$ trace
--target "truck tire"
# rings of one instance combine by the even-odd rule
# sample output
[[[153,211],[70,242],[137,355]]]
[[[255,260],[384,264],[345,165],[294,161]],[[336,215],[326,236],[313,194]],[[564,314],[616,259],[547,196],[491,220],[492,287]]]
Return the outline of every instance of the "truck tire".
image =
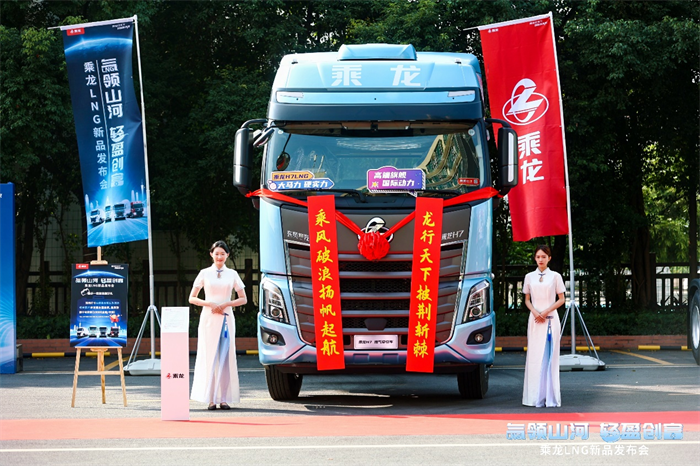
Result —
[[[303,376],[299,374],[281,372],[275,365],[265,365],[265,370],[266,380],[269,393],[272,399],[278,401],[284,401],[297,399],[302,385]]]
[[[689,308],[688,321],[689,325],[688,338],[689,347],[690,347],[697,364],[700,365],[700,288],[694,288],[695,291],[689,300]]]
[[[489,369],[485,364],[479,364],[474,370],[457,374],[458,387],[461,397],[465,399],[484,399],[488,389]]]

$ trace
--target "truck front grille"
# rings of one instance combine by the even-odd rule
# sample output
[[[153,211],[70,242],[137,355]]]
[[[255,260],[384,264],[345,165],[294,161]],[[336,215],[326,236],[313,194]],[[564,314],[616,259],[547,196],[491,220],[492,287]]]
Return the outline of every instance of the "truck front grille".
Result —
[[[342,318],[345,349],[353,349],[353,335],[384,334],[399,335],[399,349],[406,349],[408,329],[412,257],[410,253],[389,254],[378,262],[369,261],[359,254],[339,253],[339,264]],[[310,251],[308,246],[287,242],[286,246],[290,263],[293,304],[301,337],[307,344],[314,345],[315,341]],[[457,301],[459,297],[459,283],[463,254],[467,243],[457,243],[441,247],[439,292],[437,318],[436,344],[442,344],[450,338],[453,328]]]

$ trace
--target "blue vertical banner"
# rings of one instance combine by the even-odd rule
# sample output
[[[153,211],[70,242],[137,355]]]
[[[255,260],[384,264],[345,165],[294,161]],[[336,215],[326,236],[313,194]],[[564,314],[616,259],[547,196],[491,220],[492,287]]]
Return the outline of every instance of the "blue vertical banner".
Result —
[[[65,54],[77,136],[83,184],[89,247],[148,239],[144,146],[142,120],[133,84],[132,48],[134,33],[134,18],[116,20],[62,27]]]
[[[16,346],[16,304],[15,249],[15,216],[14,185],[10,183],[0,184],[0,374],[12,374],[16,372],[16,360],[15,356]]]

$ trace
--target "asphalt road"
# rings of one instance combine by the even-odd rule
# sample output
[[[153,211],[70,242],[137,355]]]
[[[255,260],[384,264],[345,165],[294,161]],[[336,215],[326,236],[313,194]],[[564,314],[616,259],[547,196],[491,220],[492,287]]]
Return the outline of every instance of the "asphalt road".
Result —
[[[267,393],[264,372],[255,356],[238,356],[242,403],[229,411],[207,411],[202,403],[190,402],[190,423],[160,422],[160,377],[126,377],[128,407],[123,406],[118,377],[107,377],[107,403],[102,405],[98,376],[82,376],[79,381],[75,408],[70,408],[74,359],[25,359],[25,372],[0,377],[0,464],[66,464],[98,457],[101,464],[258,464],[263,461],[278,464],[393,464],[402,465],[423,464],[515,464],[696,465],[700,454],[700,370],[689,352],[660,351],[656,352],[600,352],[601,359],[608,365],[606,371],[561,373],[562,407],[557,409],[535,409],[520,405],[525,353],[499,353],[490,374],[489,392],[484,400],[461,400],[455,376],[406,374],[402,375],[361,375],[305,376],[299,400],[291,402],[274,402]],[[683,440],[629,440],[607,444],[599,433],[600,423],[638,423],[684,423]],[[569,441],[507,440],[507,423],[544,423],[554,428],[576,422],[590,423],[590,438]],[[12,440],[11,430],[24,426],[37,426],[30,440]],[[81,357],[81,370],[93,370],[97,361]],[[74,435],[54,432],[55,428],[76,430]],[[110,424],[118,431],[109,433]],[[114,356],[105,363],[116,362]]]

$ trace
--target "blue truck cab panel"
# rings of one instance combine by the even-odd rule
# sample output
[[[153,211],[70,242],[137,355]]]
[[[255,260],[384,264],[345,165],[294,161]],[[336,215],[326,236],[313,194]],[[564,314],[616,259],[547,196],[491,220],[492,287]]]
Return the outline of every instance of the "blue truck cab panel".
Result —
[[[410,45],[369,44],[342,46],[338,52],[287,55],[283,58],[274,82],[263,134],[255,143],[264,146],[261,186],[302,200],[319,193],[336,195],[336,208],[365,231],[385,231],[415,210],[415,196],[451,197],[492,186],[480,68],[477,59],[471,54],[418,52]],[[444,208],[435,348],[435,372],[457,374],[459,392],[466,398],[483,398],[488,387],[488,370],[495,356],[495,318],[492,295],[491,255],[493,198],[486,198]],[[304,375],[317,373],[307,209],[299,205],[264,197],[260,198],[260,311],[258,315],[258,348],[271,396],[277,400],[296,398]],[[413,227],[412,220],[392,235],[389,254],[379,261],[370,261],[358,254],[356,234],[338,225],[338,253],[345,370],[339,372],[405,372],[407,350]],[[368,171],[388,166],[400,169],[422,169],[426,184],[418,191],[375,192],[368,189]],[[318,183],[276,182],[291,173],[307,173]],[[382,347],[383,336],[391,337],[393,347]],[[369,347],[356,345],[358,338],[372,342]]]
[[[483,117],[481,73],[478,62],[472,54],[417,52],[409,45],[409,53],[396,53],[384,44],[363,45],[342,46],[339,52],[330,52],[288,55],[283,58],[273,84],[268,113],[269,120],[290,121],[352,121],[471,120]]]

